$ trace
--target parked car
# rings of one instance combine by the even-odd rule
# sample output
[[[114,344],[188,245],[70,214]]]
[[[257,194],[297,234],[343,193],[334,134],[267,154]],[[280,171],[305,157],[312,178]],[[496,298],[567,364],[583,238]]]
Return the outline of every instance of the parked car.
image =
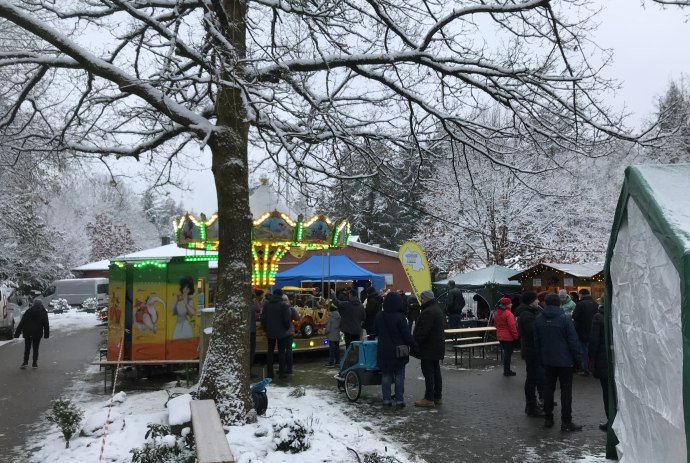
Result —
[[[56,281],[47,288],[39,299],[43,301],[45,308],[50,306],[51,301],[58,299],[65,299],[70,306],[77,307],[81,307],[84,302],[90,298],[95,298],[97,302],[97,307],[107,305],[108,287],[108,278],[83,278],[81,279],[65,279]],[[95,312],[96,306],[87,312]]]
[[[11,340],[14,331],[20,320],[24,312],[30,307],[31,303],[29,296],[21,295],[13,288],[6,286],[0,286],[0,333]]]

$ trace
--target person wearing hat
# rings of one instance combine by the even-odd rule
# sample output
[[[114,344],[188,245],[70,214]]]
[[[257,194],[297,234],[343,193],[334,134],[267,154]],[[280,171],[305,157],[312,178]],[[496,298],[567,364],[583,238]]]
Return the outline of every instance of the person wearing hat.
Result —
[[[535,334],[534,338],[537,357],[543,366],[545,374],[544,397],[544,412],[545,418],[544,427],[551,428],[554,424],[553,410],[554,406],[554,395],[557,381],[560,383],[561,395],[561,431],[580,431],[583,427],[572,422],[572,390],[573,368],[579,357],[579,351],[578,338],[571,317],[567,316],[560,307],[560,300],[558,294],[550,293],[545,298],[545,307],[536,318],[534,325]]]
[[[420,295],[421,303],[421,312],[416,322],[413,335],[414,339],[418,346],[417,356],[420,360],[421,368],[425,381],[425,394],[423,399],[415,402],[415,406],[431,408],[442,403],[442,382],[440,362],[444,358],[445,352],[444,319],[443,313],[436,303],[434,293],[430,290],[425,290]]]
[[[410,332],[404,310],[403,298],[396,292],[390,292],[385,298],[383,304],[383,310],[377,314],[375,324],[378,338],[377,353],[378,366],[382,374],[382,386],[383,406],[392,406],[391,390],[392,384],[395,384],[395,405],[399,408],[405,407],[404,396],[405,366],[409,361],[409,351],[415,351],[417,347],[416,343]]]
[[[497,339],[502,347],[503,357],[504,376],[508,377],[517,375],[511,368],[511,360],[515,341],[519,338],[515,318],[511,311],[512,303],[508,296],[499,300],[498,306],[494,314],[494,325],[496,329],[496,333]]]
[[[523,293],[521,297],[521,303],[516,312],[520,312],[517,319],[518,332],[520,336],[521,344],[521,356],[525,361],[526,377],[524,385],[525,397],[525,413],[529,416],[535,417],[544,416],[543,411],[538,405],[537,398],[537,392],[540,399],[543,399],[544,373],[537,356],[534,340],[534,324],[536,317],[541,310],[536,292],[529,290]]]
[[[572,316],[572,313],[575,308],[576,304],[572,300],[568,293],[565,289],[561,289],[559,292],[560,306],[564,311],[566,315]]]

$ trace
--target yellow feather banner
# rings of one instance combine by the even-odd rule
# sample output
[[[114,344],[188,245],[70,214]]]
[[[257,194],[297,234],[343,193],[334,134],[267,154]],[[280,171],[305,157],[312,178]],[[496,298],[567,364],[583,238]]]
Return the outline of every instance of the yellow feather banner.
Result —
[[[430,270],[425,254],[418,244],[414,242],[406,242],[399,248],[398,257],[409,280],[414,294],[421,305],[421,300],[420,295],[423,291],[432,289]]]

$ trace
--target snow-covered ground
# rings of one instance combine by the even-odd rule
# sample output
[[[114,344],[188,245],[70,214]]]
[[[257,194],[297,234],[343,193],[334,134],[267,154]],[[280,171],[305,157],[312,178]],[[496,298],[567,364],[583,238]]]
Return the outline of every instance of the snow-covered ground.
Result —
[[[69,310],[59,314],[53,313],[49,313],[49,322],[51,332],[58,332],[62,333],[67,332],[94,327],[102,323],[97,317],[95,313],[88,313],[74,309]]]
[[[377,431],[373,423],[354,421],[344,413],[343,407],[348,407],[347,403],[331,402],[324,398],[322,391],[307,388],[303,397],[290,397],[293,388],[268,386],[269,409],[255,424],[230,427],[227,436],[230,447],[237,463],[280,463],[357,462],[356,451],[363,462],[365,455],[376,452],[380,455],[393,455],[402,463],[422,462],[410,456],[398,445],[387,441],[386,437]],[[164,405],[168,398],[166,391],[157,391],[126,394],[118,393],[119,400],[112,407],[103,462],[131,462],[130,449],[143,447],[148,423],[168,424],[168,413]],[[32,455],[31,462],[71,463],[90,461],[97,462],[99,457],[108,401],[103,399],[78,403],[85,411],[82,434],[71,439],[71,447],[67,450],[57,426],[52,426],[48,432],[43,434],[40,441],[32,443],[31,447],[38,448]],[[296,419],[309,424],[313,430],[310,449],[294,454],[275,450],[273,425],[292,421]],[[180,388],[173,388],[173,392],[187,392]],[[179,414],[179,409],[172,412]]]

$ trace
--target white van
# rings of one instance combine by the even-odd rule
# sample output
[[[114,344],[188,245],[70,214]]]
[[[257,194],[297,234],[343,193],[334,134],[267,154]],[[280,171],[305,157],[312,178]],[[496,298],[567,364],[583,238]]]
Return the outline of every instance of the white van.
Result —
[[[80,279],[65,279],[56,281],[47,288],[38,299],[42,300],[45,307],[48,308],[51,301],[58,299],[64,299],[72,306],[79,307],[87,298],[95,298],[100,306],[105,306],[107,302],[109,282],[107,278],[84,278]]]
[[[28,296],[21,296],[12,288],[8,286],[0,285],[0,335],[5,335],[8,339],[12,338],[14,331],[20,320],[23,313],[29,308],[30,304]]]

